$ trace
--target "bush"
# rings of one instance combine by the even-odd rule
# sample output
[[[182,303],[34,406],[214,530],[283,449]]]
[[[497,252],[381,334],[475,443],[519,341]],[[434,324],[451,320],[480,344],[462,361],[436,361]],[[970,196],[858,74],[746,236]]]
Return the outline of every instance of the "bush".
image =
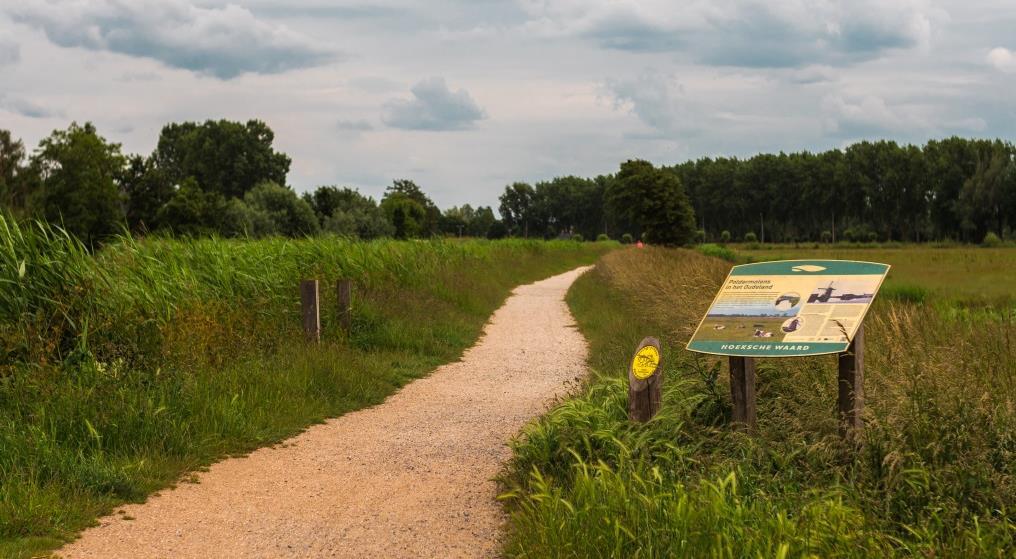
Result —
[[[625,233],[621,236],[621,240],[622,244],[632,244],[634,241],[634,237],[629,233]]]
[[[721,244],[725,244],[730,242],[732,237],[730,231],[726,230],[722,230],[720,237],[720,240]]]
[[[758,238],[754,232],[747,232],[744,237],[744,241],[747,243],[756,243],[758,242]]]
[[[610,238],[607,234],[603,233],[602,233],[597,236],[596,241],[601,242],[610,240]]]
[[[878,241],[878,235],[877,233],[873,231],[869,231],[867,235],[867,241],[870,243],[874,243]]]
[[[696,248],[701,254],[718,258],[731,262],[737,262],[737,255],[733,250],[716,244],[706,243],[697,246]]]
[[[695,242],[698,244],[704,243],[706,239],[706,232],[702,229],[698,229],[695,233]]]
[[[981,244],[986,247],[997,247],[1002,245],[1002,241],[996,233],[989,231],[985,236]]]
[[[832,233],[827,230],[822,232],[820,238],[821,238],[821,242],[826,243],[831,243],[832,241]]]
[[[573,241],[582,242],[584,241],[584,237],[581,234],[577,233],[571,236],[571,240]]]

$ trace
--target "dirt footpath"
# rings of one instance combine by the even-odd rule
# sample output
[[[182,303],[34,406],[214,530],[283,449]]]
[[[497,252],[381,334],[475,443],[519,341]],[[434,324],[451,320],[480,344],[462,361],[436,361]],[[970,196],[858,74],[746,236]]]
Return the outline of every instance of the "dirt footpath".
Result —
[[[497,488],[492,479],[511,454],[505,443],[529,420],[543,411],[553,398],[566,392],[566,383],[583,375],[587,349],[563,300],[568,287],[587,267],[518,288],[492,317],[481,340],[457,362],[439,368],[428,377],[414,381],[380,405],[345,415],[314,427],[276,447],[260,449],[246,457],[223,460],[198,476],[198,484],[184,483],[141,504],[121,507],[132,520],[112,515],[58,552],[64,558],[358,557],[487,557],[496,555],[505,518],[496,499]]]

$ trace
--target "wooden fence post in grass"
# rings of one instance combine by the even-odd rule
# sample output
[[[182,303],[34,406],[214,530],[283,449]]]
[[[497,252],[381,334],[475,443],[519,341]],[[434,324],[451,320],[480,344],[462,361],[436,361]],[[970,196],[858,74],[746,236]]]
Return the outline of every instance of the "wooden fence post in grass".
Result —
[[[730,356],[729,360],[731,392],[733,403],[733,413],[732,420],[736,427],[752,430],[756,427],[755,369],[755,361],[752,357]]]
[[[862,414],[864,405],[863,378],[864,327],[862,323],[858,328],[846,352],[838,354],[838,410],[840,435],[847,439],[854,439],[863,428]]]
[[[336,286],[338,306],[338,315],[339,323],[344,332],[348,335],[351,329],[351,280],[347,279],[341,279],[336,282]]]
[[[302,280],[300,284],[300,288],[302,308],[303,326],[305,334],[307,340],[316,343],[320,341],[321,328],[320,323],[319,284],[318,280]]]
[[[659,340],[653,337],[646,337],[639,343],[629,368],[629,387],[628,404],[629,418],[634,421],[645,422],[652,418],[659,410],[661,406],[661,392],[663,379],[661,350]]]

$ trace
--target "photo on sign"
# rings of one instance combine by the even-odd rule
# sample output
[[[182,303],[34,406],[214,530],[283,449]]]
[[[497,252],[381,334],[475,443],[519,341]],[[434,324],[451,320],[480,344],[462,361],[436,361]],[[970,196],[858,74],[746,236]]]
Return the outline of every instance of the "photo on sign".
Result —
[[[820,283],[809,296],[807,302],[811,304],[829,304],[856,303],[870,304],[877,289],[880,278],[876,279],[858,280],[837,280]]]
[[[790,291],[774,296],[768,293],[754,294],[732,294],[719,298],[709,310],[700,333],[700,339],[744,340],[782,338],[783,334],[795,331],[784,329],[797,314],[801,308],[802,298],[798,292]]]

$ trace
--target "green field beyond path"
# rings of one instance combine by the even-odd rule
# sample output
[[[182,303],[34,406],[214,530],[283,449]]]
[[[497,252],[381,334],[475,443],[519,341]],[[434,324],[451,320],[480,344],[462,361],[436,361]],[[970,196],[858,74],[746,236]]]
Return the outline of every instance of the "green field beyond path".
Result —
[[[923,245],[910,245],[897,248],[846,248],[821,246],[814,248],[779,245],[763,248],[748,248],[744,245],[731,245],[736,254],[751,261],[821,258],[877,262],[890,264],[892,268],[883,288],[891,293],[918,294],[923,290],[937,297],[961,302],[982,304],[1016,299],[1016,247],[990,248],[972,246],[939,248]]]

